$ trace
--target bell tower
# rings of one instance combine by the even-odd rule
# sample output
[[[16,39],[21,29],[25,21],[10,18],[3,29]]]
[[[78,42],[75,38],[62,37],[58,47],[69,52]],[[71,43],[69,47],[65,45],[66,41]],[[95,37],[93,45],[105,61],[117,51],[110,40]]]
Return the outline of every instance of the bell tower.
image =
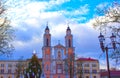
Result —
[[[71,29],[68,27],[66,31],[65,42],[66,47],[70,47],[69,48],[73,46],[73,38],[72,40],[73,37],[71,33]]]
[[[46,47],[50,47],[51,45],[51,34],[50,34],[48,26],[47,25],[45,30],[44,37],[44,46]]]
[[[65,45],[68,55],[72,54],[74,52],[73,41],[73,35],[71,34],[71,30],[69,26],[68,25],[66,32],[65,41]]]
[[[43,38],[43,40],[44,44],[43,42],[42,52],[42,56],[43,60],[42,61],[43,67],[43,71],[46,78],[50,78],[50,75],[51,71],[50,73],[51,69],[51,36],[48,26],[48,24],[45,29],[45,32]]]
[[[67,72],[69,74],[68,76],[70,76],[72,78],[74,77],[74,73],[76,72],[74,71],[74,63],[75,63],[75,59],[74,58],[76,57],[74,56],[76,54],[74,53],[74,47],[73,47],[73,35],[71,34],[71,30],[69,26],[67,27],[67,30],[66,30],[66,36],[65,36],[65,47],[66,47],[66,54],[67,54],[67,58],[66,59],[67,59],[67,63],[69,64],[67,65],[67,69],[70,69],[70,70],[68,70],[69,72]],[[70,78],[68,77],[68,78]],[[66,75],[67,76],[67,75]]]

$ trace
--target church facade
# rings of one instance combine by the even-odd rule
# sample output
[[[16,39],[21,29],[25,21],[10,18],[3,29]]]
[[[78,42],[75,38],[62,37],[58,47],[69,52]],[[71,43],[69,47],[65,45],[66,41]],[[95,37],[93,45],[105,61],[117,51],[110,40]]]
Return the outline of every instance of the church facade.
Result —
[[[43,36],[43,40],[42,55],[42,65],[43,71],[42,76],[44,76],[44,78],[75,78],[75,60],[74,62],[75,58],[74,60],[75,51],[74,53],[75,50],[73,46],[73,34],[72,36],[70,27],[67,27],[66,31],[65,40],[65,46],[61,45],[63,44],[58,43],[57,45],[53,46],[51,44],[51,36],[50,31],[48,27],[47,25]]]
[[[47,25],[46,27],[43,36],[43,41],[42,54],[42,58],[40,58],[38,59],[41,65],[42,69],[42,73],[40,78],[100,78],[99,61],[97,59],[89,58],[80,58],[75,59],[75,49],[73,45],[73,35],[72,35],[70,27],[67,27],[66,31],[65,40],[65,45],[63,45],[59,43],[56,45],[51,45],[51,36],[50,31]],[[0,78],[17,78],[18,75],[20,75],[20,78],[25,78],[25,76],[23,75],[27,74],[28,76],[28,78],[32,78],[28,75],[28,73],[23,72],[27,69],[25,68],[28,68],[30,59],[25,59],[27,60],[22,60],[20,63],[20,60],[0,60]],[[21,73],[17,73],[18,67],[17,67],[19,64],[23,66],[21,66],[22,68]],[[36,76],[34,77],[36,78]]]

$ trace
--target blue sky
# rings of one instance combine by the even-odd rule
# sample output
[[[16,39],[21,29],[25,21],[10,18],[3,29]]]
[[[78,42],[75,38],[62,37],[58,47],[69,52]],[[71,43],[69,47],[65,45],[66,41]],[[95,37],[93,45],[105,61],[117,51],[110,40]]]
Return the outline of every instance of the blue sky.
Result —
[[[6,6],[9,7],[8,10],[7,14],[9,19],[11,20],[11,24],[15,29],[16,30],[15,33],[16,37],[13,43],[15,47],[15,50],[12,56],[12,59],[17,59],[21,57],[22,55],[26,60],[26,58],[30,58],[32,55],[33,50],[35,50],[39,58],[42,54],[42,50],[41,50],[43,43],[43,36],[47,21],[50,29],[50,32],[52,36],[52,46],[56,45],[58,42],[59,39],[60,41],[60,43],[64,45],[64,39],[66,32],[67,26],[68,28],[68,22],[72,31],[74,44],[75,49],[76,57],[89,57],[93,58],[98,59],[100,60],[101,68],[105,66],[106,64],[105,58],[105,54],[103,53],[102,52],[99,47],[99,43],[98,39],[99,31],[92,28],[92,21],[95,16],[96,16],[95,9],[96,11],[96,7],[102,8],[104,6],[108,6],[113,0],[68,0],[7,0]],[[102,54],[101,58],[98,57]]]

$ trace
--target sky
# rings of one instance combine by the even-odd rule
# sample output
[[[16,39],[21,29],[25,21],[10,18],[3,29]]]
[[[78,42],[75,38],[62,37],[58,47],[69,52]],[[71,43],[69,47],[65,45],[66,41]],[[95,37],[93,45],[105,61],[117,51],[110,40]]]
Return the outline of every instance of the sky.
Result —
[[[8,9],[7,13],[8,17],[11,21],[11,27],[12,25],[15,30],[16,39],[13,41],[13,45],[15,46],[15,50],[13,53],[12,57],[8,58],[11,59],[18,59],[21,57],[25,58],[23,59],[31,58],[32,54],[35,49],[36,52],[38,57],[41,58],[42,56],[42,49],[41,49],[43,45],[43,37],[44,31],[46,27],[47,24],[47,22],[50,30],[52,41],[52,46],[53,46],[57,45],[59,40],[60,40],[60,43],[64,45],[65,44],[65,40],[66,30],[68,26],[70,27],[73,35],[73,44],[75,48],[75,53],[76,57],[83,57],[87,58],[89,57],[100,60],[99,61],[102,69],[103,68],[106,66],[105,53],[102,52],[100,48],[99,43],[98,37],[99,35],[99,31],[94,29],[92,25],[92,21],[97,14],[96,13],[96,8],[103,8],[103,6],[109,6],[113,0],[67,0],[7,0],[5,4]],[[4,56],[3,60],[5,58]]]

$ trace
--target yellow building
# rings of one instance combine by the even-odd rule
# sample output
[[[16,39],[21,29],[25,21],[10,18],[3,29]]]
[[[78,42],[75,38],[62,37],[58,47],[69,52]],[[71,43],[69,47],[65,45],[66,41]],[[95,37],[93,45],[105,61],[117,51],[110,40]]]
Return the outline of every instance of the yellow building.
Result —
[[[80,58],[76,60],[77,70],[76,68],[77,73],[76,71],[76,77],[79,78],[100,78],[99,69],[99,64],[98,60],[90,58]],[[27,67],[30,60],[31,59],[29,59],[21,61],[19,60],[14,61],[16,60],[12,61],[14,60],[4,60],[0,61],[0,78],[17,78],[18,74],[18,70],[22,70],[21,71],[20,77],[23,78],[24,78],[23,75],[24,71],[23,70],[27,68],[25,67]],[[42,59],[39,59],[40,62],[42,62]],[[19,67],[20,66],[22,67]]]
[[[99,61],[95,59],[89,58],[80,58],[75,61],[77,61],[76,65],[77,63],[77,74],[76,72],[77,78],[100,78],[99,69]]]
[[[0,78],[15,78],[19,78],[19,77],[16,77],[19,75],[21,77],[20,78],[25,78],[24,77],[23,74],[25,69],[26,69],[30,60],[31,59],[26,59],[28,60],[0,60]],[[43,60],[39,59],[40,62]],[[19,74],[19,73],[20,73],[21,74]]]
[[[23,70],[27,67],[25,67],[26,65],[26,61],[22,61],[16,60],[17,61],[13,60],[3,60],[1,61],[0,62],[0,78],[16,78],[18,74],[19,71],[17,70],[21,70],[21,76],[23,74]],[[20,66],[21,66],[21,67],[20,68]]]

